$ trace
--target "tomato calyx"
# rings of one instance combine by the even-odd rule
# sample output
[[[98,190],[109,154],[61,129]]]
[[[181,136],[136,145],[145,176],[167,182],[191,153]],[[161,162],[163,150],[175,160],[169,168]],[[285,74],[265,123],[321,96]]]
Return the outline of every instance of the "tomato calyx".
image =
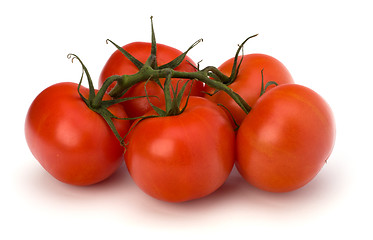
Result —
[[[163,90],[164,90],[165,102],[165,110],[162,109],[153,105],[149,100],[149,102],[156,113],[161,117],[171,116],[175,116],[183,113],[187,106],[190,95],[191,90],[192,88],[189,89],[189,92],[187,96],[185,105],[181,108],[180,104],[184,95],[185,90],[188,84],[188,81],[184,83],[179,92],[179,89],[178,91],[180,80],[177,84],[175,90],[171,84],[171,71],[170,73],[166,78]],[[172,89],[172,93],[174,97],[171,96],[171,91]],[[145,87],[145,92],[146,90],[146,85]]]
[[[239,69],[240,63],[234,65],[231,76],[226,76],[215,67],[209,66],[201,70],[194,66],[199,71],[193,72],[182,72],[174,70],[185,58],[187,53],[199,43],[203,41],[201,38],[194,43],[182,54],[170,62],[160,66],[157,65],[157,56],[156,58],[157,47],[153,24],[152,17],[151,18],[151,54],[144,64],[135,58],[121,47],[109,39],[106,41],[111,43],[140,70],[136,73],[131,75],[114,75],[105,79],[105,84],[110,84],[116,81],[116,84],[108,94],[115,99],[117,99],[124,95],[128,90],[131,87],[138,83],[151,80],[156,82],[165,92],[166,108],[166,114],[177,114],[176,107],[170,108],[167,111],[167,106],[171,106],[179,101],[179,99],[172,104],[172,99],[167,99],[169,90],[166,86],[167,80],[163,86],[160,82],[159,79],[175,78],[196,80],[203,82],[219,91],[223,91],[233,98],[236,103],[247,113],[251,110],[251,107],[244,101],[242,97],[227,86],[229,82],[233,81],[237,74]],[[238,61],[238,54],[241,50],[244,43],[249,39],[257,35],[253,35],[245,40],[240,46],[237,55],[237,63]],[[182,96],[178,93],[173,97]]]
[[[92,79],[86,67],[80,58],[76,55],[71,53],[67,55],[67,58],[72,60],[77,59],[80,63],[82,67],[82,74],[78,86],[77,90],[79,95],[88,107],[88,108],[102,116],[122,146],[124,145],[124,140],[117,130],[113,122],[113,119],[126,120],[134,120],[131,118],[120,118],[111,113],[107,108],[113,105],[121,102],[143,97],[146,96],[141,96],[129,98],[116,99],[108,100],[103,100],[106,90],[109,85],[101,87],[96,93],[93,83]],[[80,90],[82,83],[84,75],[86,75],[88,82],[89,90],[89,94],[88,98],[84,97]]]

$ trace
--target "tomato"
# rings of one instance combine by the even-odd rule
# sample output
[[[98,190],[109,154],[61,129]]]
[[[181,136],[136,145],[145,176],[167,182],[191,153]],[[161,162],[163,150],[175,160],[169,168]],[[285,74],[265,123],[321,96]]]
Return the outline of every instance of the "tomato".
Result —
[[[77,89],[78,84],[66,82],[56,84],[47,88],[38,95],[32,103],[27,114],[25,124],[25,134],[28,145],[32,153],[44,168],[48,172],[57,179],[68,184],[79,185],[87,185],[96,183],[103,180],[116,171],[123,161],[123,148],[103,118],[89,108],[79,95]],[[114,124],[120,134],[124,135],[129,130],[129,122],[124,120],[114,120]],[[114,105],[108,108],[113,114],[119,117],[126,117],[126,113],[120,105]],[[80,91],[87,98],[89,89],[82,87]],[[107,94],[103,100],[111,99]]]
[[[300,188],[312,180],[322,168],[332,151],[335,139],[335,123],[331,109],[321,96],[309,88],[295,84],[286,84],[277,87],[266,93],[258,100],[251,111],[244,120],[237,133],[237,167],[242,176],[252,185],[263,190],[274,192],[286,192]]]
[[[181,202],[204,197],[218,189],[225,181],[230,173],[234,164],[235,140],[235,134],[230,122],[224,112],[215,104],[204,98],[194,96],[189,99],[187,107],[183,113],[175,116],[149,118],[133,123],[134,127],[127,139],[128,144],[124,156],[128,170],[134,181],[144,192],[157,199],[172,202]]]
[[[137,73],[140,70],[117,49],[110,57],[102,70],[99,80],[99,85],[102,86],[103,82],[109,77],[113,75],[129,75]],[[142,98],[134,100],[128,101],[122,103],[129,117],[136,117],[141,116],[152,109],[147,98]],[[141,42],[133,42],[122,47],[138,60],[143,63],[147,60],[151,52],[151,43]],[[159,66],[166,64],[182,54],[182,52],[169,46],[161,44],[157,44],[157,62]],[[147,94],[150,96],[157,96],[150,98],[150,102],[159,108],[165,104],[163,89],[155,82],[149,81],[146,86]],[[125,93],[123,97],[128,97],[145,96],[145,81],[130,88],[128,92]],[[198,71],[194,68],[195,64],[187,55],[183,61],[179,66],[175,68],[176,71],[189,72],[193,72]],[[190,95],[200,96],[203,95],[204,86],[202,82],[197,81],[193,81],[193,84]],[[177,84],[180,80],[179,89],[188,80],[184,79],[172,79],[172,84],[175,89]],[[189,83],[185,91],[185,95],[189,94],[191,83]],[[164,80],[161,79],[161,84],[164,85]],[[113,85],[107,89],[110,91],[114,85]]]
[[[262,82],[262,77],[261,72],[263,68],[263,77],[264,87],[269,81],[274,81],[278,84],[293,83],[293,78],[285,66],[278,60],[268,55],[262,54],[247,54],[249,55],[244,55],[239,72],[234,81],[229,86],[232,90],[237,93],[252,107],[259,97],[261,92]],[[205,97],[214,102],[224,105],[230,112],[228,115],[233,117],[237,124],[240,125],[246,115],[246,114],[229,95],[222,91],[220,91],[212,96],[206,94]],[[222,64],[218,69],[225,75],[230,76],[235,58],[231,58]],[[212,94],[215,90],[210,87],[206,87],[206,92]],[[267,88],[267,91],[274,87],[276,85],[272,85]],[[239,57],[238,62],[240,61],[241,57]]]

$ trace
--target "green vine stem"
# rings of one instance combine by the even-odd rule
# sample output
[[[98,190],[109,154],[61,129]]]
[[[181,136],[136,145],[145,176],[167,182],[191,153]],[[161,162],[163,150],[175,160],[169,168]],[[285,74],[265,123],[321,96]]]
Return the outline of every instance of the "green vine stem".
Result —
[[[147,80],[151,78],[165,78],[171,76],[171,78],[194,79],[203,82],[211,87],[225,92],[242,108],[245,113],[250,113],[251,108],[244,100],[240,95],[236,93],[223,82],[224,80],[219,79],[219,80],[209,78],[210,72],[219,77],[229,78],[222,74],[217,68],[213,67],[207,67],[202,70],[195,72],[184,72],[176,71],[170,68],[158,69],[154,69],[150,66],[150,62],[145,64],[136,74],[130,75],[121,75],[123,76],[115,75],[110,77],[104,82],[107,82],[107,86],[114,82],[118,82],[114,87],[108,94],[114,98],[118,98],[122,96],[129,88],[136,84]],[[101,89],[105,89],[103,85]]]
[[[109,39],[106,41],[111,43],[140,70],[136,73],[131,75],[114,75],[107,78],[96,94],[89,72],[79,57],[74,54],[69,54],[67,58],[78,59],[82,66],[83,71],[78,88],[78,93],[89,108],[102,116],[108,124],[122,145],[124,145],[123,138],[119,134],[114,125],[113,119],[129,120],[140,119],[157,116],[141,116],[134,118],[119,118],[113,115],[107,108],[112,105],[122,102],[145,97],[149,100],[149,97],[145,91],[145,96],[138,96],[127,98],[121,98],[131,87],[141,82],[154,81],[161,79],[166,79],[163,87],[165,96],[166,108],[165,110],[158,108],[150,103],[159,116],[168,116],[177,115],[183,112],[187,106],[188,98],[184,107],[180,110],[180,105],[183,94],[189,81],[183,85],[178,92],[178,85],[175,91],[171,85],[171,78],[195,80],[202,82],[218,91],[225,91],[243,110],[247,115],[252,109],[241,96],[228,87],[235,79],[238,73],[243,57],[238,61],[240,52],[243,48],[244,43],[258,34],[249,37],[240,45],[236,53],[230,77],[223,74],[217,67],[209,66],[201,70],[197,67],[195,72],[183,72],[174,70],[185,58],[187,53],[203,39],[200,39],[190,46],[186,51],[176,58],[168,63],[158,66],[156,57],[157,47],[152,18],[151,16],[152,46],[150,56],[144,64]],[[80,92],[80,88],[84,73],[87,77],[89,85],[89,95],[86,99]],[[102,100],[109,87],[115,83],[115,85],[108,94],[114,99],[110,100]],[[262,94],[266,89],[268,85],[276,83],[271,82],[262,88]],[[262,86],[263,84],[263,75],[262,77]]]
[[[122,48],[110,40],[106,42],[110,42],[131,61],[140,69],[136,74],[130,75],[114,75],[106,79],[105,83],[98,94],[103,94],[112,83],[116,82],[115,86],[109,93],[110,96],[116,99],[121,97],[128,89],[138,83],[152,79],[180,78],[183,79],[197,80],[203,82],[218,91],[225,91],[243,110],[247,114],[250,112],[251,108],[241,96],[228,87],[235,79],[238,73],[243,58],[238,62],[240,52],[243,48],[244,44],[250,39],[257,36],[258,34],[253,35],[245,39],[239,46],[235,55],[235,59],[230,76],[227,76],[221,72],[217,67],[209,66],[201,70],[194,72],[185,72],[175,71],[174,68],[180,64],[184,59],[187,53],[200,42],[203,40],[201,38],[193,44],[182,54],[171,62],[161,66],[157,66],[156,49],[156,42],[152,18],[151,16],[152,47],[150,56],[146,62],[142,64]],[[100,105],[99,98],[97,98],[97,103],[95,100],[92,104],[93,106]]]

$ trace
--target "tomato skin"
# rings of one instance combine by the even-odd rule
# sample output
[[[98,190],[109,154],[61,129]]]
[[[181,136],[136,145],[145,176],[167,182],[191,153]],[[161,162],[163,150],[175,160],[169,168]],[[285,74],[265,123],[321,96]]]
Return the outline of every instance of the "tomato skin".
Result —
[[[259,99],[241,125],[237,134],[237,159],[236,166],[243,177],[252,185],[263,190],[274,192],[286,192],[298,189],[313,179],[322,168],[332,151],[335,139],[335,124],[332,112],[327,103],[314,91],[306,87],[295,84],[286,84],[277,87],[266,93]]]
[[[127,140],[128,144],[125,154],[125,161],[130,174],[137,185],[147,194],[158,199],[170,202],[181,202],[204,197],[218,189],[225,181],[229,175],[234,164],[234,150],[235,134],[229,120],[221,109],[215,104],[201,97],[190,97],[187,109],[181,115],[146,119],[137,123]]]
[[[284,65],[278,60],[268,55],[262,54],[249,54],[244,56],[239,72],[234,82],[229,85],[232,90],[237,93],[251,106],[253,106],[259,97],[261,92],[262,80],[261,71],[263,70],[264,87],[267,82],[274,81],[278,84],[294,83],[292,76]],[[233,116],[237,124],[240,125],[243,120],[247,115],[230,96],[222,91],[220,91],[212,96],[206,94],[205,97],[212,101],[223,105],[230,110],[229,116]],[[233,66],[234,58],[231,58],[222,64],[218,69],[227,76],[230,76]],[[207,86],[205,91],[212,94],[215,90]],[[276,85],[272,85],[266,89],[268,91]],[[239,63],[241,58],[237,58]]]
[[[77,83],[64,82],[53,85],[47,88],[38,95],[33,102],[30,107],[27,114],[25,124],[25,134],[28,145],[32,153],[46,171],[59,180],[66,183],[76,185],[90,185],[104,180],[117,170],[123,161],[123,148],[103,118],[89,108],[80,97],[77,91]],[[114,120],[114,124],[117,128],[119,133],[123,135],[129,130],[129,122],[124,120]],[[117,104],[108,108],[111,112],[119,117],[126,117],[126,113],[122,107]],[[89,90],[85,87],[81,87],[81,93],[87,98]],[[107,95],[103,98],[107,100],[111,98]]]
[[[116,50],[110,57],[103,68],[99,78],[99,86],[102,86],[103,82],[109,77],[113,75],[129,75],[137,73],[140,70],[118,50]],[[152,109],[147,99],[145,98],[128,101],[122,103],[129,117],[136,117],[141,116]],[[138,60],[143,63],[149,58],[151,51],[151,43],[143,42],[133,42],[122,47]],[[157,44],[157,62],[158,66],[166,64],[182,54],[182,52],[169,46],[161,44]],[[149,81],[146,86],[147,92],[149,96],[158,96],[150,98],[151,103],[158,107],[165,105],[164,93],[157,83]],[[145,81],[132,87],[125,93],[123,97],[145,96]],[[187,55],[183,61],[179,66],[175,68],[176,71],[189,72],[193,72],[198,71],[192,66],[197,66]],[[203,96],[204,87],[203,83],[198,81],[193,81],[192,89],[190,94],[193,96]],[[187,80],[183,79],[172,79],[171,82],[175,89],[179,80],[182,80],[179,84],[179,89]],[[189,83],[184,95],[189,94],[191,83]],[[114,84],[108,88],[108,93],[114,86]],[[164,79],[160,79],[162,86],[164,83]]]

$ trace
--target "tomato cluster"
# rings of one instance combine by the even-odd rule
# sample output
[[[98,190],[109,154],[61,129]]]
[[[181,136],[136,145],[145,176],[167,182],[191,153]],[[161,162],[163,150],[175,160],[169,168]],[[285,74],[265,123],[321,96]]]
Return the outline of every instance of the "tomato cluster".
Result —
[[[172,202],[182,202],[207,196],[223,185],[235,164],[242,177],[255,187],[272,192],[286,192],[300,188],[312,180],[324,165],[332,151],[335,138],[335,125],[332,112],[327,103],[313,90],[294,83],[292,76],[282,63],[269,55],[259,54],[236,55],[217,68],[209,67],[201,70],[186,54],[172,47],[156,43],[153,30],[151,43],[136,42],[120,47],[113,43],[118,48],[108,60],[102,70],[99,80],[100,89],[95,90],[87,69],[77,56],[71,55],[79,60],[88,79],[89,89],[81,86],[83,74],[79,84],[67,82],[54,84],[41,92],[32,103],[26,117],[25,134],[30,150],[46,171],[60,181],[75,185],[90,185],[101,181],[112,175],[124,161],[133,180],[143,191],[155,198]]]

